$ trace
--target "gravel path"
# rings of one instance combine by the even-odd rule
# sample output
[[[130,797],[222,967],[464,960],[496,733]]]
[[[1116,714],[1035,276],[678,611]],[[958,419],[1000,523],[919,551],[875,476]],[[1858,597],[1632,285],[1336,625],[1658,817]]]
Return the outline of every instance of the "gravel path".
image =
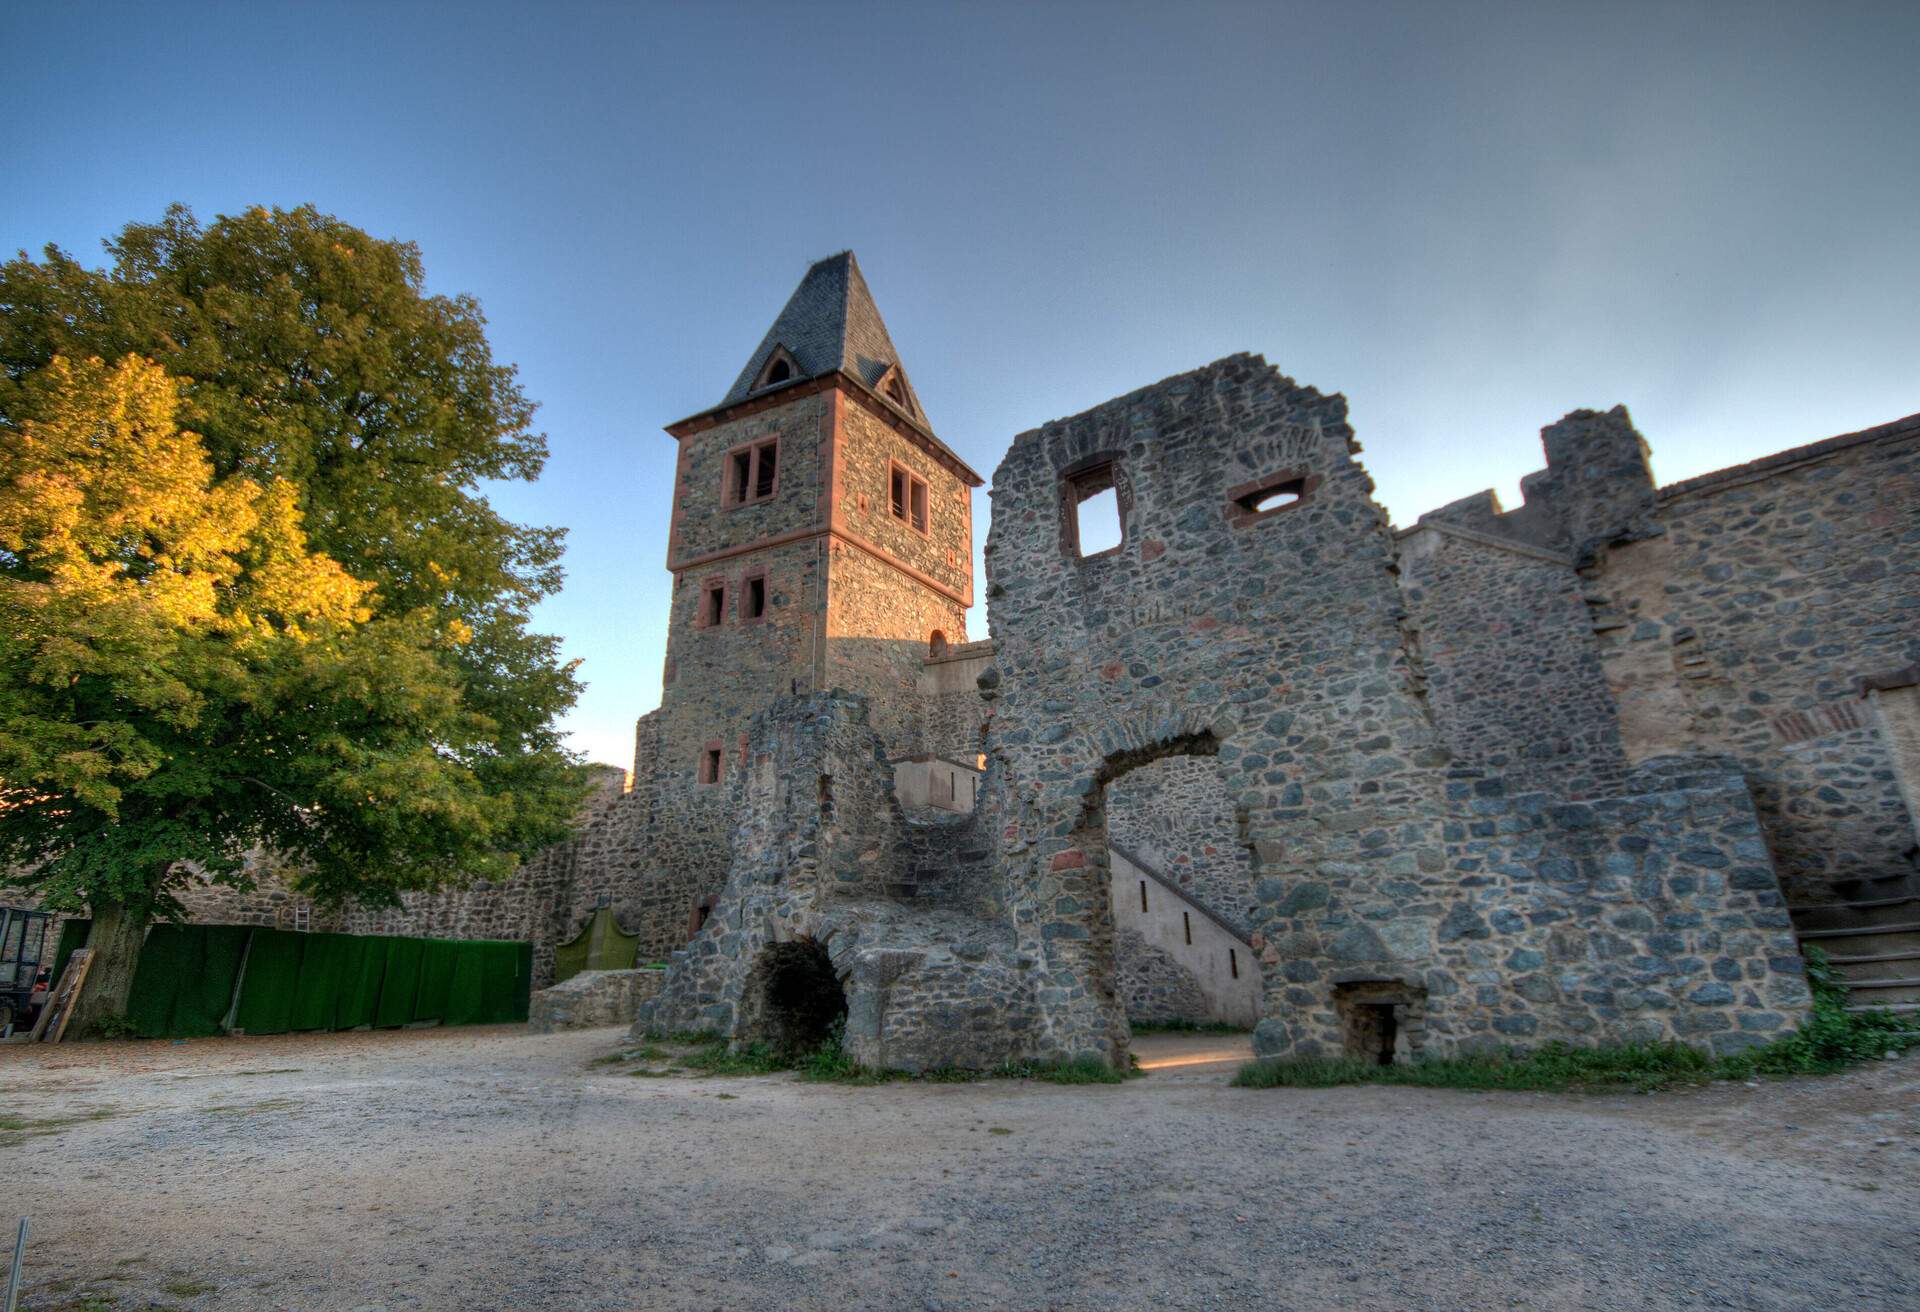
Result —
[[[1920,1308],[1920,1054],[1834,1078],[1646,1097],[1481,1094],[1395,1089],[1232,1091],[1233,1040],[1158,1038],[1140,1044],[1151,1076],[1118,1087],[1029,1084],[809,1086],[786,1079],[632,1078],[594,1061],[621,1046],[617,1030],[538,1037],[508,1028],[0,1049],[0,1092],[7,1112],[45,1118],[102,1115],[0,1140],[7,1203],[33,1215],[26,1308],[365,1309],[949,1309],[1151,1308],[1373,1309],[1902,1309]]]

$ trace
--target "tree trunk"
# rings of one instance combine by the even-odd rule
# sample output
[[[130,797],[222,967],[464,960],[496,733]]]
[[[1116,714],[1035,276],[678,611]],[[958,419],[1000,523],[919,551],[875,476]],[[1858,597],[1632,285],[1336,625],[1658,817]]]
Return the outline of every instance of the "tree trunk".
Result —
[[[85,946],[95,954],[66,1031],[73,1038],[99,1038],[96,1029],[104,1018],[126,1016],[131,987],[151,916],[150,903],[135,905],[101,898],[91,903],[91,926]]]

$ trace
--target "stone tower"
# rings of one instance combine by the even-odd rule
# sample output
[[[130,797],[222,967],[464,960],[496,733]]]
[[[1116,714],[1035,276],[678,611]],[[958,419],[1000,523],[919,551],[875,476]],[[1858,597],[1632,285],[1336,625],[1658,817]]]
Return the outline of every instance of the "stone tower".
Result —
[[[724,882],[728,828],[725,781],[744,763],[749,721],[777,695],[845,688],[870,698],[872,725],[895,757],[916,751],[922,736],[919,684],[928,650],[964,641],[965,611],[973,603],[971,494],[983,480],[934,434],[853,255],[845,251],[813,264],[719,405],[667,426],[679,444],[667,561],[674,578],[661,707],[639,723],[634,776],[652,790],[654,857],[697,902]]]

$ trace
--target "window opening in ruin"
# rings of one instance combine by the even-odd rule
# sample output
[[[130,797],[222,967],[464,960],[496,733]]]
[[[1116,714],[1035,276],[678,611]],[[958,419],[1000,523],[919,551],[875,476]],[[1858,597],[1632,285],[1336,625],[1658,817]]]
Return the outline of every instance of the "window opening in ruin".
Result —
[[[1139,891],[1141,910],[1144,914],[1149,911],[1147,884],[1144,879],[1139,882]]]
[[[1237,958],[1237,951],[1229,947],[1230,976],[1235,979],[1239,978]]]
[[[766,613],[766,583],[764,577],[755,577],[747,580],[745,602],[747,619],[761,619]]]
[[[1226,510],[1227,519],[1235,528],[1246,527],[1303,503],[1311,494],[1319,482],[1319,477],[1296,470],[1271,472],[1267,477],[1229,489]]]
[[[723,753],[720,747],[708,747],[704,751],[701,759],[699,781],[703,784],[717,784],[721,778]]]
[[[826,950],[811,939],[767,946],[749,977],[742,1024],[736,1030],[737,1039],[763,1043],[783,1057],[794,1057],[816,1050],[827,1041],[847,1012],[847,999]]]
[[[940,657],[946,655],[948,650],[948,639],[942,630],[934,630],[929,639],[929,655],[933,657]]]
[[[724,503],[729,506],[743,505],[770,498],[777,489],[778,455],[778,438],[729,451],[727,483],[724,492]]]
[[[1421,1034],[1424,1028],[1425,989],[1420,986],[1386,978],[1338,983],[1333,990],[1333,1002],[1342,1022],[1344,1055],[1367,1064],[1390,1065],[1401,1059],[1401,1047],[1404,1040],[1407,1060],[1418,1060]]]
[[[1120,499],[1114,465],[1103,463],[1070,477],[1067,481],[1067,490],[1072,512],[1072,544],[1081,558],[1100,555],[1118,549],[1125,540],[1125,510]]]
[[[1296,478],[1266,487],[1237,498],[1237,504],[1248,513],[1263,513],[1297,503],[1304,494],[1304,479]]]
[[[926,481],[897,463],[891,466],[889,506],[893,516],[906,522],[921,533],[929,532],[929,513],[928,486]]]
[[[725,613],[725,584],[715,584],[707,586],[705,608],[705,622],[708,627],[723,625]]]
[[[831,775],[822,773],[818,777],[818,802],[820,815],[824,819],[831,819],[834,803],[833,796],[833,783]]]
[[[1189,912],[1183,911],[1182,913],[1185,942],[1188,946],[1193,943],[1190,916]]]

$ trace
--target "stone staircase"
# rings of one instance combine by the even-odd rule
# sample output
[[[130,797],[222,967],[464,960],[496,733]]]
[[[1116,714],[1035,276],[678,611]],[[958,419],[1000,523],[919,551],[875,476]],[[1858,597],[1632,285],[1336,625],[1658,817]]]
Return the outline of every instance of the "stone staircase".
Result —
[[[986,895],[991,883],[992,848],[981,830],[977,813],[957,814],[930,809],[908,811],[901,853],[895,865],[895,877],[883,887],[887,897],[901,902],[964,907]]]
[[[1884,1009],[1901,1012],[1920,1012],[1920,871],[1910,869],[1836,882],[1831,887],[1840,900],[1797,904],[1790,909],[1801,944],[1821,947],[1849,992],[1849,1010]]]

